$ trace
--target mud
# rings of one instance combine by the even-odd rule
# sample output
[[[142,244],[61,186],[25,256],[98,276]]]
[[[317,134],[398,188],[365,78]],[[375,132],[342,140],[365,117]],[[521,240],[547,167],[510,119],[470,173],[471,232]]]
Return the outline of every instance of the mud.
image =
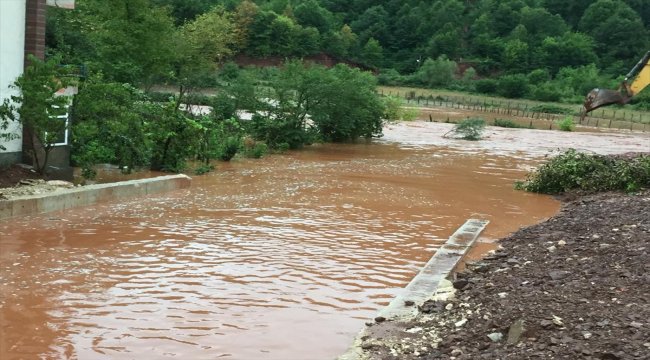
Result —
[[[194,178],[192,190],[58,213],[0,222],[0,359],[53,358],[128,359],[146,354],[148,359],[180,358],[287,359],[332,358],[344,351],[358,330],[414,276],[436,248],[469,217],[491,220],[481,240],[489,242],[555,214],[560,204],[552,198],[513,191],[511,183],[540,161],[557,138],[496,131],[487,140],[473,143],[442,139],[448,124],[411,123],[387,127],[385,139],[373,144],[313,146],[305,150],[258,160],[244,159],[227,164],[219,163],[216,173]],[[633,134],[584,143],[598,150],[604,143],[613,145],[607,151],[624,152],[643,147],[643,139]],[[563,143],[575,145],[584,139],[576,137]]]

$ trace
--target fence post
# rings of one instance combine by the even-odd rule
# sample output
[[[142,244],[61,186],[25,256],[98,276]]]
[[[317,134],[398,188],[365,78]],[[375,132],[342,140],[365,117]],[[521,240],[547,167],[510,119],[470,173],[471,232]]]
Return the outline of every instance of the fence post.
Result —
[[[611,118],[609,121],[608,129],[609,128],[611,128],[612,120]]]

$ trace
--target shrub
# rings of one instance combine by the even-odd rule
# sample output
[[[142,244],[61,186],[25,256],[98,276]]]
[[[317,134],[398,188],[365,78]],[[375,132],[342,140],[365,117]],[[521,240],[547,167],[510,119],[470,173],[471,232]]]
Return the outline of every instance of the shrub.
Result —
[[[497,93],[502,96],[510,98],[521,98],[527,93],[528,89],[528,80],[526,76],[521,74],[517,74],[513,75],[506,75],[501,77],[498,82],[497,89]]]
[[[451,132],[462,139],[467,140],[475,141],[481,139],[483,130],[484,130],[486,124],[484,120],[480,118],[470,118],[457,123]]]
[[[488,94],[492,94],[496,93],[497,89],[498,83],[496,80],[492,79],[482,79],[474,82],[475,84],[476,91],[480,93]]]
[[[565,117],[565,118],[556,122],[557,125],[561,131],[573,131],[575,126],[575,125],[571,117]]]
[[[557,84],[551,82],[547,82],[532,87],[531,92],[530,90],[529,98],[536,100],[543,101],[558,102],[564,100],[570,96],[564,89],[559,87]]]
[[[202,175],[214,170],[214,166],[210,165],[207,165],[203,164],[195,169],[194,172],[197,175]]]
[[[384,118],[388,120],[393,120],[412,121],[416,119],[419,114],[419,110],[415,108],[406,108],[402,106],[403,102],[401,98],[393,96],[387,96],[383,98],[384,114]]]
[[[234,136],[228,136],[224,141],[222,145],[221,152],[219,158],[224,161],[230,161],[239,151],[241,147],[241,138]]]
[[[609,191],[614,190],[633,191],[650,186],[650,155],[641,155],[633,158],[596,155],[586,154],[570,149],[552,159],[533,172],[528,174],[525,181],[516,183],[515,188],[532,192],[551,194],[559,194],[573,189],[588,192]]]
[[[268,147],[265,143],[256,141],[250,137],[246,137],[243,142],[244,152],[244,156],[251,158],[260,158],[265,155],[268,151]]]
[[[494,119],[494,126],[502,127],[507,128],[527,128],[526,126],[522,126],[511,120],[505,119]]]

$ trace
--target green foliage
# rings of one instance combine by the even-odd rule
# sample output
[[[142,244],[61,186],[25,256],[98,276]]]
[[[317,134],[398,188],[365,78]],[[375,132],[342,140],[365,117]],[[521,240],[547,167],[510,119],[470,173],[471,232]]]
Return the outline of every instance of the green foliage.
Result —
[[[142,92],[127,84],[105,82],[99,77],[93,77],[85,82],[80,88],[74,106],[75,121],[72,128],[73,137],[72,146],[72,158],[75,163],[85,169],[91,169],[95,164],[104,163],[116,164],[120,167],[126,166],[130,169],[150,164],[150,144],[145,135],[147,127],[140,113],[140,105],[145,98]]]
[[[251,158],[260,158],[264,156],[268,151],[268,146],[264,143],[255,141],[251,139],[247,139],[244,143],[244,156]]]
[[[557,125],[561,131],[573,131],[575,127],[575,125],[571,117],[566,117],[561,120],[557,121]]]
[[[194,168],[194,173],[197,175],[202,175],[210,172],[214,170],[214,166],[212,165],[208,165],[205,164],[201,165],[195,169]]]
[[[477,92],[485,94],[496,94],[498,85],[498,81],[493,79],[480,79],[475,82],[475,87]]]
[[[68,76],[66,68],[59,66],[60,57],[52,58],[45,62],[35,57],[30,55],[29,60],[30,64],[11,86],[19,91],[18,95],[13,95],[3,101],[0,105],[0,130],[6,131],[11,121],[19,121],[23,126],[27,135],[28,150],[33,159],[36,170],[42,174],[46,171],[50,153],[67,127],[67,122],[56,117],[65,115],[71,99],[66,96],[58,96],[54,94],[59,90],[74,84],[75,80]],[[6,132],[1,138],[9,139],[15,136]]]
[[[415,108],[407,108],[403,106],[403,101],[400,97],[390,96],[386,96],[382,98],[385,111],[383,118],[389,120],[393,120],[412,121],[416,119],[419,113],[419,110]]]
[[[450,60],[445,56],[442,56],[435,60],[429,58],[425,60],[415,76],[418,82],[429,87],[442,87],[450,85],[454,81],[454,76],[457,71],[457,65],[454,61]]]
[[[81,22],[77,29],[81,35],[85,37],[90,48],[87,60],[92,69],[101,71],[107,79],[118,82],[126,82],[147,87],[167,75],[172,69],[172,64],[176,56],[175,49],[175,30],[173,22],[166,8],[155,6],[148,0],[116,0],[112,1],[88,0],[79,3],[75,10],[77,16],[75,20]]]
[[[478,118],[469,118],[462,121],[455,125],[452,131],[455,135],[465,140],[476,141],[482,139],[482,134],[486,125],[485,120]]]
[[[493,125],[498,127],[509,128],[527,128],[527,126],[520,125],[513,121],[508,119],[496,119],[495,117]]]
[[[314,65],[306,66],[300,62],[288,62],[268,84],[268,88],[263,95],[253,94],[254,98],[244,102],[249,110],[253,110],[254,114],[250,123],[250,131],[254,139],[265,142],[269,147],[274,149],[286,142],[293,150],[318,140],[331,141],[350,141],[362,137],[369,138],[381,135],[382,126],[383,104],[375,91],[376,82],[372,75],[340,64],[330,69]],[[244,94],[232,92],[234,101],[239,102]]]
[[[230,137],[225,138],[223,142],[221,150],[220,159],[224,161],[229,161],[239,152],[242,145],[241,142],[241,138],[233,136],[228,136]]]
[[[528,79],[525,75],[519,74],[513,75],[506,75],[501,77],[498,81],[497,89],[497,93],[502,96],[510,98],[520,98],[524,96],[528,91]]]
[[[633,191],[650,186],[650,156],[642,155],[632,158],[584,154],[571,149],[555,157],[527,176],[525,181],[516,183],[515,188],[532,192],[551,194],[557,194],[572,190],[579,190],[589,192],[609,191],[614,190]]]

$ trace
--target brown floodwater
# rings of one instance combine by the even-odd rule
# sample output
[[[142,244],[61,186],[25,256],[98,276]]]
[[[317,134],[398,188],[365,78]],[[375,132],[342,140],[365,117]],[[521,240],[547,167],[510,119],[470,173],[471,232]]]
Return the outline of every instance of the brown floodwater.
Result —
[[[493,154],[482,150],[429,146],[402,146],[391,138],[381,143],[349,145],[316,145],[300,151],[253,160],[246,159],[220,164],[214,173],[194,178],[191,189],[113,203],[0,222],[0,359],[219,359],[331,359],[343,352],[366,321],[406,285],[442,242],[470,217],[491,220],[481,239],[489,241],[553,215],[560,206],[553,198],[513,191],[513,181],[524,177],[526,170],[539,161],[534,157]]]

